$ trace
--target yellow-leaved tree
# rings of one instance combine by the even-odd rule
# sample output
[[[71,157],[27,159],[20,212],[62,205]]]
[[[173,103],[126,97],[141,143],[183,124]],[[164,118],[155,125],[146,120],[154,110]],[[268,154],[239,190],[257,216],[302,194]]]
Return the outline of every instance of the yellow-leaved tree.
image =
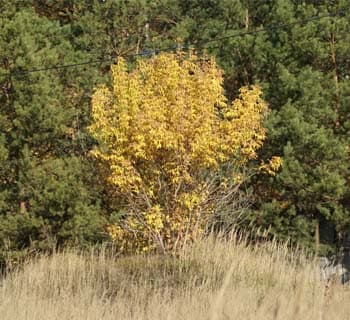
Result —
[[[230,104],[225,97],[223,87],[223,75],[213,59],[200,59],[195,54],[186,55],[182,53],[164,53],[146,60],[139,59],[131,72],[122,58],[112,68],[112,87],[101,86],[95,92],[92,99],[92,110],[93,122],[90,127],[90,131],[100,145],[92,152],[99,161],[101,176],[113,191],[113,196],[118,197],[125,213],[117,223],[108,226],[108,231],[122,251],[142,252],[157,249],[164,251],[175,250],[183,246],[186,242],[194,240],[203,234],[206,224],[215,210],[217,198],[229,197],[241,182],[241,175],[237,173],[237,168],[244,166],[247,161],[256,157],[256,151],[264,142],[266,131],[261,124],[268,107],[261,97],[261,93],[259,87],[241,88],[238,98]],[[231,169],[225,171],[225,177],[220,174],[223,167]]]

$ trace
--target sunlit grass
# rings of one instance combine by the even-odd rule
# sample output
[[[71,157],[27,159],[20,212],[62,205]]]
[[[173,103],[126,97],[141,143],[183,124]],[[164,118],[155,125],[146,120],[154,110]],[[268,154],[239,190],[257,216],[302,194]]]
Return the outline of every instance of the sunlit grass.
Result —
[[[29,261],[21,268],[11,273],[2,280],[0,287],[0,314],[2,320],[44,319],[192,319],[348,319],[350,314],[350,293],[347,286],[335,285],[328,288],[320,281],[316,264],[298,253],[292,252],[285,246],[273,242],[257,245],[249,245],[243,240],[236,240],[236,236],[226,240],[210,237],[177,256],[150,256],[118,257],[108,254],[108,250],[93,251],[86,253],[67,251],[49,256],[41,256]]]

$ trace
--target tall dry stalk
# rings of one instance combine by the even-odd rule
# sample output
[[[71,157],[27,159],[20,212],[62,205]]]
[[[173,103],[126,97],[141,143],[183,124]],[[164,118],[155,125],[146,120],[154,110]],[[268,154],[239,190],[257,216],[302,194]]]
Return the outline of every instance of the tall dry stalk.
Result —
[[[68,251],[50,256],[43,256],[27,262],[22,268],[10,274],[0,282],[0,314],[2,320],[71,319],[105,320],[114,319],[170,319],[260,319],[311,319],[347,319],[350,312],[349,300],[350,296],[349,287],[333,284],[331,295],[319,279],[317,264],[296,252],[291,252],[286,245],[271,243],[251,245],[236,235],[229,239],[219,239],[211,237],[196,244],[176,257],[172,256],[149,256],[115,257],[102,250],[88,253],[83,253]]]

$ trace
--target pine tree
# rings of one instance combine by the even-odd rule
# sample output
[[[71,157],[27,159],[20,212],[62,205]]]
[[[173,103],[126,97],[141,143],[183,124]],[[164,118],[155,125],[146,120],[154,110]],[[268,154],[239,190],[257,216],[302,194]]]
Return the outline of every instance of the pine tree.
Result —
[[[151,1],[136,0],[131,2],[111,1],[104,3],[100,1],[56,1],[34,0],[30,2],[16,1],[3,1],[0,5],[2,13],[0,43],[1,102],[0,121],[0,226],[1,250],[19,250],[27,247],[46,248],[57,245],[94,243],[104,238],[104,216],[118,209],[118,203],[112,203],[105,195],[104,185],[95,180],[94,165],[88,154],[94,142],[86,128],[90,121],[90,99],[94,85],[108,82],[109,65],[117,55],[140,54],[148,55],[160,41],[153,36],[168,32],[168,24],[175,12],[176,4],[169,5],[167,0],[156,5]],[[97,61],[78,67],[60,68],[26,74],[27,69],[39,69],[90,61]]]
[[[347,113],[346,98],[347,94],[345,73],[347,65],[344,47],[348,47],[345,32],[348,24],[345,16],[324,18],[301,25],[295,25],[284,32],[285,41],[282,37],[282,32],[276,33],[280,48],[288,49],[286,57],[278,61],[270,86],[269,99],[275,111],[269,119],[269,142],[265,152],[282,155],[285,166],[276,178],[262,183],[257,189],[261,191],[261,204],[259,216],[265,225],[270,224],[273,234],[290,236],[312,246],[319,224],[334,225],[339,232],[349,223],[350,214],[346,199],[349,193],[348,176],[349,171],[348,158],[348,133],[345,114]],[[307,5],[294,7],[295,20],[309,17],[316,14],[326,15],[344,7],[344,3],[333,7]]]
[[[36,14],[31,6],[19,1],[15,3],[5,2],[1,4],[2,18],[0,24],[0,47],[1,75],[0,84],[2,92],[0,118],[0,189],[0,250],[17,250],[34,245],[38,248],[50,248],[65,243],[98,241],[103,238],[103,218],[99,212],[98,199],[94,193],[92,167],[86,163],[83,157],[87,152],[88,139],[82,128],[86,123],[88,104],[80,104],[86,82],[69,70],[60,69],[29,73],[25,70],[42,68],[65,64],[73,56],[70,44],[66,39],[67,28]]]
[[[216,37],[224,37],[244,32],[248,32],[266,28],[266,31],[234,37],[228,37],[218,42],[210,42],[206,44],[208,51],[216,55],[226,74],[226,87],[228,92],[236,92],[241,85],[256,83],[260,84],[270,107],[273,111],[267,119],[268,138],[261,153],[261,157],[282,156],[284,165],[282,170],[274,177],[267,178],[262,176],[252,181],[256,196],[255,205],[250,217],[252,225],[269,228],[273,235],[301,242],[309,246],[313,245],[317,225],[334,226],[339,232],[349,225],[349,163],[348,159],[349,131],[348,117],[349,99],[348,79],[349,61],[347,51],[349,46],[347,1],[308,1],[298,2],[286,0],[279,0],[264,2],[252,0],[235,2],[199,0],[182,5],[188,16],[183,20],[190,40],[195,43],[205,43]],[[324,15],[329,16],[319,19],[310,19]]]

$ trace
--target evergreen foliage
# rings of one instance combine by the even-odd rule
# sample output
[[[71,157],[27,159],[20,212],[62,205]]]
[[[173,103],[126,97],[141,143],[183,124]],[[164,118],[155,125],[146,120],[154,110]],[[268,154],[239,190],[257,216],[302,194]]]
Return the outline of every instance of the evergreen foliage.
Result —
[[[268,228],[274,236],[291,239],[311,246],[314,242],[315,228],[320,222],[333,225],[338,232],[349,226],[349,155],[349,129],[347,115],[349,111],[349,99],[348,78],[349,62],[347,50],[349,41],[349,13],[347,1],[302,1],[291,1],[285,0],[264,2],[258,1],[232,2],[198,1],[192,5],[188,13],[196,22],[190,32],[193,41],[198,35],[197,30],[215,30],[215,34],[199,33],[200,39],[208,40],[212,37],[222,37],[236,33],[244,28],[248,32],[266,27],[266,31],[228,39],[209,45],[208,50],[217,56],[227,74],[226,85],[230,92],[234,92],[243,84],[259,83],[262,87],[265,97],[273,111],[267,119],[268,138],[261,152],[262,156],[280,155],[283,159],[283,169],[274,177],[261,177],[252,181],[256,200],[250,221],[256,225]],[[232,11],[236,12],[235,16],[237,20],[225,18]],[[194,19],[201,8],[203,13],[203,19]],[[328,16],[320,19],[310,19],[315,16]],[[296,23],[304,19],[306,23]]]
[[[254,84],[259,84],[272,112],[266,119],[267,139],[259,155],[266,160],[277,155],[283,158],[283,169],[274,176],[260,175],[252,177],[250,185],[254,200],[252,209],[246,217],[248,224],[269,229],[272,237],[289,238],[306,246],[312,246],[320,224],[321,234],[323,226],[334,228],[335,233],[343,232],[350,224],[349,199],[349,108],[350,104],[349,13],[348,0],[316,1],[273,0],[269,1],[245,0],[225,1],[211,0],[177,1],[173,0],[88,1],[42,0],[20,1],[2,0],[0,5],[0,248],[4,255],[10,250],[18,251],[30,247],[45,249],[59,245],[96,243],[102,241],[107,235],[104,227],[111,216],[117,216],[121,204],[110,196],[108,189],[97,176],[96,166],[89,152],[96,143],[87,129],[91,122],[90,106],[93,89],[102,83],[112,84],[108,67],[119,56],[125,56],[131,65],[135,64],[134,55],[148,57],[162,49],[193,45],[201,56],[203,50],[215,57],[225,74],[224,83],[227,95],[231,101],[237,96],[241,87]],[[29,70],[88,61],[96,61],[79,67],[59,68],[40,72],[24,73]]]
[[[89,88],[89,80],[75,76],[74,70],[53,70],[49,72],[24,73],[25,69],[40,68],[67,63],[74,55],[74,51],[66,36],[69,30],[55,21],[36,15],[32,7],[23,5],[20,9],[10,5],[2,5],[0,48],[1,73],[10,75],[1,77],[1,86],[2,90],[0,115],[1,145],[0,199],[0,231],[1,247],[6,250],[17,250],[31,246],[44,249],[53,248],[58,244],[73,242],[100,241],[103,237],[103,217],[100,213],[98,201],[94,196],[92,168],[83,157],[90,139],[84,134],[87,118],[88,104],[83,102],[85,90]]]

